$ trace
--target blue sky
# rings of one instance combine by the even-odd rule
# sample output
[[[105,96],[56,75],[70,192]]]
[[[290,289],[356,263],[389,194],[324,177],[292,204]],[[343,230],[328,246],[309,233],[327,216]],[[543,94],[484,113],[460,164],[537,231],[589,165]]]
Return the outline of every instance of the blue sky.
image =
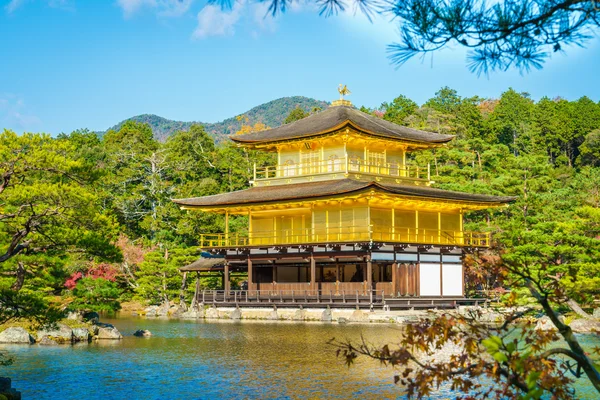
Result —
[[[396,26],[380,18],[371,23],[350,11],[336,17],[322,18],[312,7],[298,4],[281,17],[265,19],[266,5],[239,0],[231,10],[225,11],[198,0],[0,0],[0,128],[56,134],[80,128],[103,130],[126,118],[143,113],[151,113],[175,120],[213,122],[239,114],[261,103],[285,96],[300,95],[326,100],[335,100],[337,84],[345,82],[352,91],[351,100],[357,105],[375,106],[403,94],[422,104],[442,86],[450,86],[464,96],[497,97],[509,87],[528,92],[536,99],[545,95],[575,99],[585,95],[600,101],[600,41],[594,38],[585,49],[573,48],[548,60],[543,70],[522,75],[513,70],[479,78],[467,70],[464,50],[457,48],[444,51],[424,60],[415,58],[397,70],[386,57],[386,45],[396,40]]]

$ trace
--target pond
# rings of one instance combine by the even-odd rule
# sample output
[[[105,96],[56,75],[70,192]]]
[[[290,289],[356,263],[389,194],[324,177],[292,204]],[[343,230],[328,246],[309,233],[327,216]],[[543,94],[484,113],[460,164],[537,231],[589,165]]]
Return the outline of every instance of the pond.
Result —
[[[291,322],[244,322],[224,321],[214,322],[136,318],[132,317],[104,321],[114,324],[125,336],[122,341],[107,341],[71,346],[2,346],[16,358],[14,366],[0,368],[0,375],[12,377],[15,389],[22,391],[24,399],[129,399],[300,398],[392,398],[403,397],[402,388],[393,384],[393,369],[380,366],[376,361],[363,359],[348,369],[341,359],[336,358],[335,351],[326,341],[331,338],[358,340],[362,335],[373,343],[393,342],[399,335],[398,327],[387,325],[350,325]],[[138,338],[131,335],[136,329],[149,329],[154,335],[149,338]],[[434,398],[453,398],[451,392],[439,391]]]

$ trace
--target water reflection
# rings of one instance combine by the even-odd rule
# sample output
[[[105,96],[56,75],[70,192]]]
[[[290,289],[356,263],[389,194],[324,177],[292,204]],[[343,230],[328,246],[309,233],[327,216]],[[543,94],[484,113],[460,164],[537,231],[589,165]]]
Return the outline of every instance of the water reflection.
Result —
[[[0,374],[13,377],[14,386],[23,391],[24,398],[47,399],[119,399],[292,398],[396,398],[402,396],[402,389],[392,383],[393,371],[371,360],[359,359],[357,365],[349,369],[335,355],[335,350],[325,343],[331,338],[358,340],[363,335],[376,344],[396,341],[399,335],[398,327],[379,325],[349,325],[291,322],[239,322],[231,321],[209,322],[159,320],[135,318],[125,318],[106,321],[115,325],[125,337],[120,341],[99,341],[87,346],[21,347],[5,347],[17,358],[14,366],[0,368]],[[150,339],[131,336],[138,329],[149,329],[153,335]],[[452,398],[451,393],[438,392],[437,398]]]

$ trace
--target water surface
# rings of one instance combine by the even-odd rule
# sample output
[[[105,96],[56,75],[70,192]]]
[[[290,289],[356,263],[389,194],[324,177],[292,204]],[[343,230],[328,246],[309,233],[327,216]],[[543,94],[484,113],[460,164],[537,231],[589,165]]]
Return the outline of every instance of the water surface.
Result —
[[[374,344],[394,342],[399,335],[398,327],[386,325],[350,325],[292,322],[250,322],[218,321],[214,322],[129,318],[105,320],[115,325],[125,336],[122,341],[102,341],[72,346],[3,346],[16,360],[13,366],[0,368],[0,375],[13,378],[13,386],[22,391],[24,399],[172,399],[259,398],[263,399],[286,398],[394,398],[403,397],[402,389],[393,384],[394,371],[372,360],[360,359],[354,367],[347,368],[341,359],[336,358],[334,349],[325,342],[331,338],[358,340],[362,335]],[[154,335],[149,338],[138,338],[131,335],[136,329],[149,329]],[[454,398],[451,392],[439,391],[434,398]]]

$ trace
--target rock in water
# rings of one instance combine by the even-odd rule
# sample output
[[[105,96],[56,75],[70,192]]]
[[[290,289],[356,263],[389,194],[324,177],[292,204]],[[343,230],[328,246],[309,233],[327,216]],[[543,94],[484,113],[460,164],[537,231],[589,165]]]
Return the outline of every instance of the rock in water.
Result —
[[[355,310],[352,314],[350,318],[350,321],[353,322],[368,322],[368,314],[360,310]]]
[[[579,319],[571,322],[569,325],[574,332],[581,333],[585,333],[600,332],[600,321],[592,319]]]
[[[73,331],[73,341],[76,342],[88,342],[89,340],[89,333],[88,329],[84,328],[74,328]]]
[[[47,336],[55,341],[59,343],[63,343],[72,342],[73,338],[73,330],[66,325],[59,323],[54,327],[50,326],[38,331],[37,334],[37,339],[41,340],[42,337]]]
[[[204,316],[204,311],[202,310],[197,310],[191,309],[181,314],[179,317],[184,319],[188,319],[203,318]]]
[[[274,310],[270,312],[267,317],[267,320],[278,320],[279,318],[277,310]]]
[[[242,317],[241,309],[237,308],[233,310],[230,316],[231,319],[236,320],[240,320]]]
[[[152,334],[149,330],[145,330],[141,329],[136,331],[133,333],[133,336],[140,337],[148,337],[152,336]]]
[[[34,341],[33,337],[22,327],[10,327],[0,333],[0,343],[13,343],[32,344]]]
[[[292,320],[297,321],[304,321],[306,318],[306,311],[303,309],[299,309],[297,310],[296,310],[292,317]]]
[[[82,321],[83,319],[83,314],[77,311],[69,311],[67,314],[67,319],[71,320]]]
[[[210,319],[219,319],[219,313],[217,308],[216,307],[212,307],[205,311],[205,318]]]
[[[552,330],[556,330],[556,328],[548,316],[545,316],[539,319],[538,320],[535,329],[538,330],[545,331]]]
[[[99,320],[99,314],[96,312],[88,312],[83,314],[83,320],[88,321],[92,323],[97,323]]]
[[[54,340],[47,336],[43,336],[37,340],[39,345],[50,346],[54,346],[59,344]]]
[[[332,320],[332,313],[330,308],[329,307],[325,310],[324,310],[321,316],[321,321],[324,322],[331,322]]]
[[[122,336],[118,330],[114,327],[100,327],[98,331],[98,333],[96,337],[98,340],[118,340],[122,339]]]

